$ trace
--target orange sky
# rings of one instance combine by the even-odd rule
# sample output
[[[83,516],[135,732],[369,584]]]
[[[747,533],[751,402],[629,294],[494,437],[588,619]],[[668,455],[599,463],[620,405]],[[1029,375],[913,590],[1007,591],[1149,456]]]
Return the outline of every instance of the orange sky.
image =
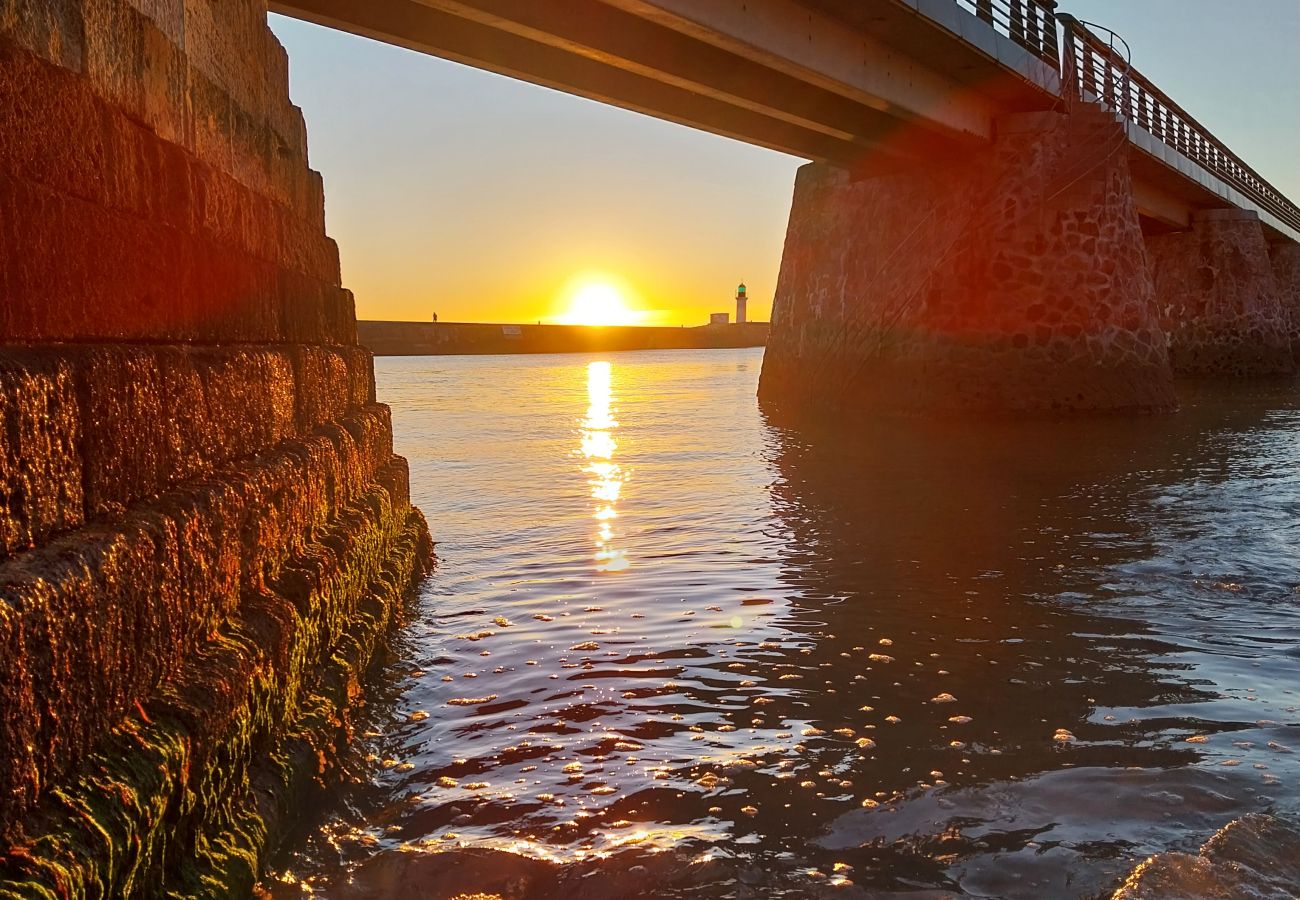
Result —
[[[344,283],[356,294],[358,318],[427,320],[435,310],[442,321],[555,322],[567,312],[576,290],[594,282],[618,289],[640,324],[704,324],[710,312],[733,311],[735,287],[742,278],[750,289],[750,319],[768,319],[798,159],[375,42],[272,15],[272,26],[289,51],[293,100],[305,109],[312,164],[325,178],[328,233],[340,244]]]

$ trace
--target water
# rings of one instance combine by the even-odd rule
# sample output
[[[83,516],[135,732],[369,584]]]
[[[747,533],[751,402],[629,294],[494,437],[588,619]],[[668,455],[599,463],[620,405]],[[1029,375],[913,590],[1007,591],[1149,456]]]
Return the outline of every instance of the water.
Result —
[[[898,421],[830,430],[767,423],[754,400],[761,349],[545,356],[377,359],[380,396],[393,406],[397,446],[411,461],[413,491],[438,541],[438,561],[379,675],[343,780],[267,886],[276,895],[447,897],[477,889],[519,898],[860,896],[1060,898],[1109,896],[1134,866],[1154,853],[1193,852],[1215,831],[1249,813],[1295,815],[1300,803],[1300,399],[1291,383],[1184,388],[1178,416],[973,424]]]

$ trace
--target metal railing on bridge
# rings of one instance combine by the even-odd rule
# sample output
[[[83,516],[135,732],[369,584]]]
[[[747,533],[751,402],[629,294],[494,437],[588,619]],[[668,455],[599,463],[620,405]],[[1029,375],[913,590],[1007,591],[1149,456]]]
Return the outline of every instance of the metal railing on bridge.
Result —
[[[1063,92],[1068,100],[1081,99],[1098,103],[1140,126],[1157,139],[1201,166],[1291,227],[1300,230],[1300,209],[1131,64],[1116,50],[1113,40],[1104,39],[1088,28],[1088,24],[1066,14],[1056,16],[1062,27],[1060,68]]]
[[[993,27],[997,31],[1009,37],[1015,42],[1054,67],[1058,67],[1058,31],[1054,15],[1057,4],[1056,0],[956,0],[959,4]]]

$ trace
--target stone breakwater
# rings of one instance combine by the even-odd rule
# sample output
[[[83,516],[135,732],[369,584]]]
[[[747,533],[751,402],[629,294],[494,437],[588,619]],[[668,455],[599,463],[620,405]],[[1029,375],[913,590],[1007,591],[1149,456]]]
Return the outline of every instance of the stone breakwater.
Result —
[[[372,355],[357,344],[352,296],[340,286],[337,249],[324,232],[322,182],[308,166],[302,114],[288,101],[286,55],[268,30],[261,0],[0,0],[0,897],[240,896],[249,894],[277,837],[349,735],[349,709],[361,699],[360,680],[404,596],[432,559],[428,528],[410,500],[406,462],[393,452],[390,411],[375,400]]]
[[[768,322],[685,327],[639,326],[506,325],[485,323],[362,321],[357,322],[359,342],[378,356],[393,355],[422,355],[611,352],[636,350],[713,349],[717,348],[762,346],[767,338]]]

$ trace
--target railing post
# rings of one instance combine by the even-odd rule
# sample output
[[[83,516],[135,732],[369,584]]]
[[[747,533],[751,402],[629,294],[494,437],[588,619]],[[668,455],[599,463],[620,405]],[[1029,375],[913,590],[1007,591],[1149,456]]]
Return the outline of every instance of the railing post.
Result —
[[[1082,97],[1082,87],[1080,77],[1080,64],[1076,51],[1076,28],[1079,22],[1072,15],[1061,13],[1056,16],[1057,21],[1062,25],[1061,77],[1062,81],[1062,94],[1068,102]]]
[[[976,0],[976,13],[978,18],[992,25],[995,21],[993,7],[993,0]]]
[[[1041,0],[1044,8],[1043,58],[1056,64],[1058,71],[1062,71],[1057,36],[1057,23],[1056,16],[1057,0]]]
[[[1115,84],[1114,69],[1109,60],[1105,60],[1103,67],[1103,79],[1104,91],[1103,95],[1106,105],[1113,111],[1117,111],[1117,106],[1115,96]]]
[[[1025,33],[1024,11],[1022,7],[1023,0],[1010,0],[1010,21],[1009,30],[1011,38],[1019,45],[1026,46]]]

